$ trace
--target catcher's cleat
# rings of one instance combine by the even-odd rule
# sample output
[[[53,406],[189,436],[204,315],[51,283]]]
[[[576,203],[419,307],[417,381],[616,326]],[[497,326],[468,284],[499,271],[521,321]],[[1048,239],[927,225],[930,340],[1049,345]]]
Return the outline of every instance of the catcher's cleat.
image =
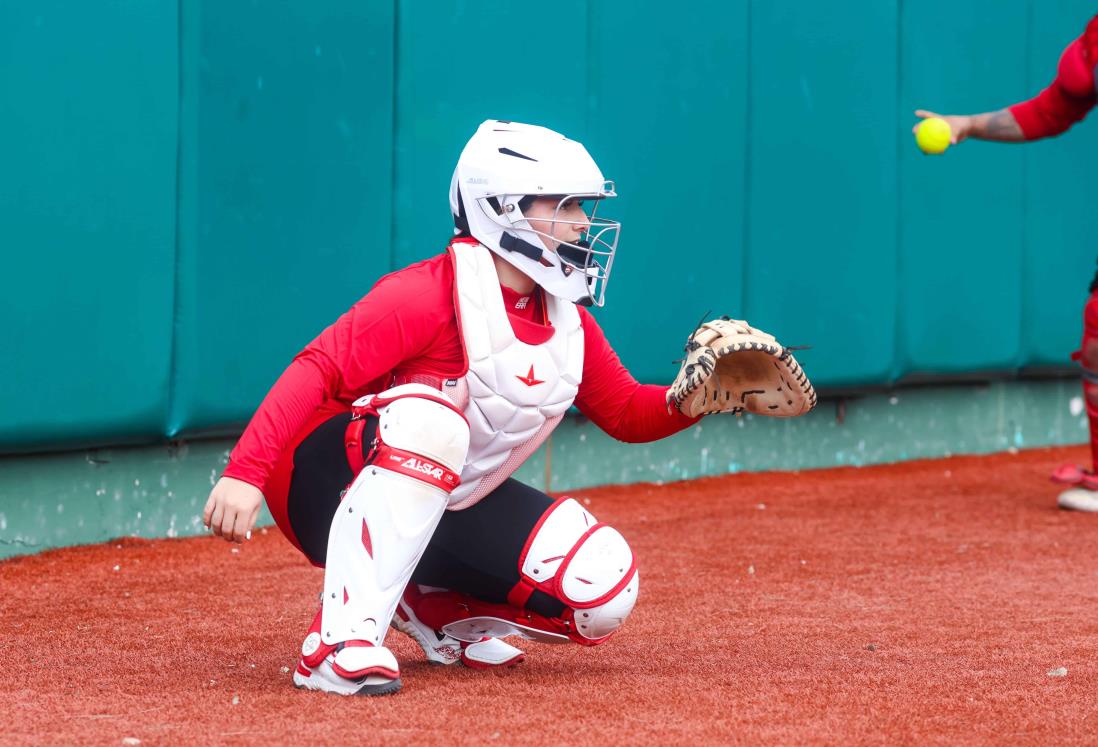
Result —
[[[1098,512],[1098,490],[1090,490],[1080,487],[1076,487],[1065,491],[1058,496],[1058,504],[1061,509],[1088,512]]]
[[[411,583],[399,602],[391,623],[392,627],[410,637],[421,647],[430,663],[441,665],[452,665],[462,660],[462,642],[427,625],[416,616],[413,606],[420,593]]]
[[[295,686],[300,689],[315,690],[345,695],[382,695],[395,693],[401,689],[402,684],[399,677],[393,679],[386,675],[371,674],[355,678],[345,678],[335,672],[334,656],[328,656],[315,667],[310,667],[300,660],[294,673],[293,680]]]
[[[418,644],[431,664],[450,665],[460,662],[469,668],[482,669],[513,666],[524,660],[525,656],[523,651],[499,639],[486,636],[477,641],[462,641],[432,627],[417,616],[415,609],[417,602],[423,598],[423,594],[417,586],[411,583],[402,596],[391,624],[397,630],[409,636]]]
[[[320,632],[322,616],[322,609],[316,616],[302,645],[301,656],[293,676],[295,686],[303,689],[324,691],[344,695],[380,695],[394,693],[401,688],[398,665],[394,656],[386,647],[373,645],[370,641],[353,640],[330,644],[323,643]]]

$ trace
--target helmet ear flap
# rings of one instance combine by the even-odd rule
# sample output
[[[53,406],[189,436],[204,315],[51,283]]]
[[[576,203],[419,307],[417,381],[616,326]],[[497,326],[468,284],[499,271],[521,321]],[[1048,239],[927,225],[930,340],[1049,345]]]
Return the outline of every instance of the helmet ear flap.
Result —
[[[457,196],[457,210],[454,215],[455,235],[459,237],[470,237],[471,235],[463,199],[459,190]]]

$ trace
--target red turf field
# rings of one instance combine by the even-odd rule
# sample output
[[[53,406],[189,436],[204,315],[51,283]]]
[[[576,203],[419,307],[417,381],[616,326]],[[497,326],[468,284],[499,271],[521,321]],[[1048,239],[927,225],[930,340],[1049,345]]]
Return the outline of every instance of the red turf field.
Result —
[[[639,605],[620,635],[599,649],[526,645],[527,662],[503,673],[428,667],[410,641],[395,633],[389,638],[403,666],[404,692],[385,698],[348,698],[296,691],[289,682],[298,646],[312,615],[321,577],[273,529],[239,549],[212,538],[155,541],[125,540],[0,562],[0,634],[7,674],[0,682],[0,714],[6,725],[0,744],[244,743],[591,744],[643,743],[844,744],[1098,744],[1098,515],[1058,512],[1047,472],[1062,461],[1087,457],[1082,447],[792,474],[748,474],[661,486],[643,485],[579,491],[599,518],[620,528],[637,552],[643,581]]]

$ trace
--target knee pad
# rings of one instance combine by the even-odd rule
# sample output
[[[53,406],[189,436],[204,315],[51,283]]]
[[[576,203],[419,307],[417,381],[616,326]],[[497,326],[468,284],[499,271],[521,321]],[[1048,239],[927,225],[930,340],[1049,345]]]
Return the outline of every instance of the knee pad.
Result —
[[[618,531],[600,522],[574,499],[564,497],[553,504],[535,527],[520,557],[520,580],[509,596],[510,603],[521,608],[536,589],[545,592],[567,605],[572,624],[572,638],[586,644],[602,642],[618,629],[632,610],[639,592],[639,576],[631,549]]]
[[[519,581],[510,591],[507,604],[493,604],[448,592],[425,595],[423,608],[416,613],[436,628],[460,640],[476,642],[485,636],[500,637],[517,634],[538,641],[552,643],[574,642],[584,645],[596,645],[603,642],[619,629],[634,607],[639,591],[639,575],[632,552],[625,540],[615,529],[599,522],[575,500],[565,497],[555,502],[545,513],[532,532],[519,558]],[[561,615],[549,618],[524,608],[534,591],[541,591],[566,605]]]
[[[320,636],[326,647],[350,640],[381,644],[401,594],[446,507],[451,492],[458,484],[469,442],[469,428],[463,416],[444,395],[422,384],[408,384],[356,401],[353,417],[378,416],[377,434],[363,468],[349,486],[333,518],[328,542]]]

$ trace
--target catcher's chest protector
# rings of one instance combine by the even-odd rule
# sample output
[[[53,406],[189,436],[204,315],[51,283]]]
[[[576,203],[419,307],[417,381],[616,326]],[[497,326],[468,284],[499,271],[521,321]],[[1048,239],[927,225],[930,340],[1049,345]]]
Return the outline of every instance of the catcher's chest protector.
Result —
[[[506,314],[498,277],[489,250],[481,245],[455,242],[450,248],[455,270],[455,293],[461,336],[469,365],[468,372],[458,388],[458,406],[462,408],[471,429],[470,447],[459,485],[450,496],[450,510],[462,509],[474,504],[513,473],[558,424],[576,396],[583,368],[583,333],[579,313],[573,303],[545,293],[548,317],[555,331],[550,340],[538,345],[526,344],[516,337]]]

